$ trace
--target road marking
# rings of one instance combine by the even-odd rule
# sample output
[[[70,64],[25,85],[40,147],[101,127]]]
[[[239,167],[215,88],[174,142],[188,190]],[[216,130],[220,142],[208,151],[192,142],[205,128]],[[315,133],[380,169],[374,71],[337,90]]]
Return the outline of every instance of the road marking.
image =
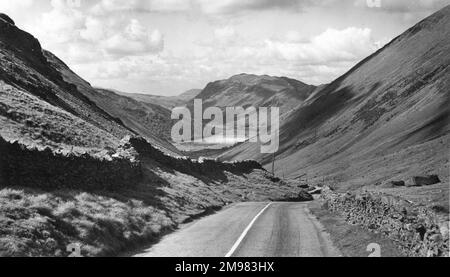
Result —
[[[231,257],[237,249],[253,225],[256,221],[272,203],[270,203],[262,209],[254,218],[250,223],[230,250],[225,256],[226,257]]]

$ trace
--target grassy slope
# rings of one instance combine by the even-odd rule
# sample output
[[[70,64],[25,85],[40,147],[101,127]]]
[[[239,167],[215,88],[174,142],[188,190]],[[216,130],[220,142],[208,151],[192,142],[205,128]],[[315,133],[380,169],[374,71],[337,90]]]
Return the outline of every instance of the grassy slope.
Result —
[[[48,147],[56,151],[70,152],[71,151],[81,153],[87,152],[91,154],[103,151],[109,148],[113,148],[117,147],[119,140],[112,134],[80,118],[33,95],[9,85],[0,80],[0,135],[8,141],[18,141],[31,147],[37,147],[41,149]]]
[[[154,241],[165,233],[176,228],[178,224],[185,222],[209,211],[219,209],[229,203],[248,200],[259,201],[284,197],[296,189],[285,183],[273,183],[264,171],[258,170],[241,174],[226,172],[220,177],[187,175],[164,167],[147,158],[144,162],[144,177],[138,186],[111,192],[101,191],[87,192],[72,190],[43,191],[38,189],[22,188],[0,188],[0,256],[65,256],[69,254],[66,250],[67,245],[78,242],[82,247],[82,254],[87,256],[112,255],[131,249],[141,243]]]
[[[114,117],[120,120],[129,130],[147,138],[153,144],[167,153],[176,155],[181,153],[169,142],[172,122],[170,118],[170,111],[155,104],[138,101],[126,96],[122,96],[110,90],[95,89],[87,82],[74,73],[65,63],[48,51],[44,51],[46,59],[50,62],[52,67],[58,71],[66,82],[75,85],[78,91],[103,110]]]

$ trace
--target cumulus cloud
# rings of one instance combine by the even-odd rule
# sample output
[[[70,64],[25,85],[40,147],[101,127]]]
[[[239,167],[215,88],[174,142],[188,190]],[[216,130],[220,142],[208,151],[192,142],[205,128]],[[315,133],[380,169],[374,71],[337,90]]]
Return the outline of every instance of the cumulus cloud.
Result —
[[[136,55],[162,51],[164,44],[162,35],[157,29],[150,32],[136,19],[132,19],[124,29],[108,38],[100,43],[108,53],[116,55]]]
[[[337,61],[356,61],[372,53],[379,48],[383,44],[373,38],[371,29],[367,28],[362,28],[350,27],[345,29],[339,30],[331,28],[316,36],[308,40],[291,31],[286,33],[285,39],[268,39],[258,42],[241,41],[235,45],[225,44],[227,51],[218,53],[216,55],[225,55],[228,60],[234,57],[241,59],[248,59],[255,58],[265,60],[282,60],[294,62],[297,64],[327,64]],[[216,30],[216,36],[220,33],[219,39],[211,44],[211,52],[215,48],[228,41],[223,38],[238,37],[233,29],[225,28]]]
[[[111,59],[115,57],[132,56],[136,56],[159,53],[164,49],[164,38],[160,31],[143,25],[139,20],[120,16],[99,15],[83,10],[75,5],[71,5],[71,1],[61,0],[51,0],[51,10],[42,14],[36,27],[33,31],[43,43],[45,47],[54,51],[63,58],[71,63],[81,63],[88,62],[94,59],[98,61]],[[122,3],[129,3],[126,1],[119,1]]]

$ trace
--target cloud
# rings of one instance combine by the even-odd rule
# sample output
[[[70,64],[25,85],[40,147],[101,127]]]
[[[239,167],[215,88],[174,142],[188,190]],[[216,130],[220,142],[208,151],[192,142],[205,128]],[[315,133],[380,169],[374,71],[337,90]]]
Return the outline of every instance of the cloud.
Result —
[[[201,42],[199,46],[202,50],[195,55],[173,58],[166,61],[176,68],[184,68],[188,64],[187,71],[181,70],[178,76],[187,80],[191,78],[205,80],[205,84],[210,81],[227,77],[242,72],[292,77],[313,84],[320,84],[328,82],[344,73],[352,66],[384,45],[385,41],[379,41],[374,39],[371,29],[352,27],[341,29],[330,28],[310,38],[305,38],[295,31],[289,31],[275,39],[264,39],[258,40],[247,38],[231,27],[227,26],[215,30],[214,35],[215,39]],[[151,64],[153,68],[159,66]],[[195,72],[189,68],[195,68]]]
[[[216,29],[214,32],[215,39],[216,39],[221,43],[227,43],[232,42],[232,41],[237,39],[237,34],[234,28],[230,26],[226,26],[226,27]]]
[[[18,26],[22,25],[23,22],[27,20],[27,11],[31,10],[36,1],[32,0],[22,0],[24,1],[16,0],[0,0],[0,13],[4,13],[8,15]]]
[[[127,1],[119,0],[102,0],[93,8],[97,14],[101,14],[117,11],[157,12],[192,12],[196,11],[208,15],[224,15],[237,14],[250,11],[258,11],[274,9],[299,11],[298,10],[307,5],[314,5],[315,2],[311,0],[250,0],[199,0],[131,0]]]
[[[253,10],[258,11],[272,9],[277,9],[298,10],[307,3],[311,3],[311,1],[305,0],[280,0],[276,1],[270,0],[223,0],[219,1],[201,0],[197,0],[197,5],[199,5],[202,11],[207,14],[233,14]]]
[[[72,64],[88,62],[94,60],[100,61],[129,56],[137,56],[160,53],[164,47],[164,38],[160,31],[143,25],[139,20],[115,15],[104,15],[100,16],[70,4],[70,1],[62,0],[51,0],[51,10],[42,14],[32,33],[36,35],[44,45],[44,47],[50,49],[67,61]],[[121,1],[125,6],[126,1]]]
[[[102,0],[95,5],[92,9],[94,13],[99,14],[104,14],[112,12],[124,11],[147,12],[175,12],[186,11],[192,8],[191,1],[185,0],[129,0],[125,1],[121,0]]]
[[[395,13],[425,12],[435,11],[448,5],[448,0],[357,0],[353,3],[358,7],[370,8],[370,9],[388,12]],[[379,5],[369,5],[368,2],[379,3]]]
[[[135,55],[158,52],[162,51],[164,46],[163,36],[158,30],[148,31],[137,19],[132,19],[124,29],[108,38],[100,43],[108,53],[115,55],[127,56],[128,55]]]
[[[15,0],[1,0],[0,3],[0,12],[2,12],[8,14],[12,14],[22,10],[22,9],[29,8],[34,4],[34,0],[19,0],[21,1]]]
[[[214,51],[215,48],[223,46],[224,50],[219,53],[216,53],[216,57],[222,56],[227,59],[256,59],[264,61],[272,60],[277,61],[282,60],[306,65],[317,64],[326,64],[338,61],[357,61],[367,56],[375,51],[382,46],[381,42],[377,41],[373,38],[371,29],[352,27],[340,30],[330,28],[318,35],[308,40],[291,31],[287,32],[283,39],[268,39],[261,41],[244,41],[232,28],[226,27],[215,31],[217,40],[210,43],[208,54]],[[230,38],[234,38],[234,44],[229,44],[225,38]],[[237,37],[241,41],[236,41]]]

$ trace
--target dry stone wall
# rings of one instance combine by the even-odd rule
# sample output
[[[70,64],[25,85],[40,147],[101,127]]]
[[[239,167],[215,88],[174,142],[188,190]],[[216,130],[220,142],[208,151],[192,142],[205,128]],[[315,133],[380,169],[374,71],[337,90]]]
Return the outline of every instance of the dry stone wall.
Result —
[[[254,169],[262,169],[261,165],[254,161],[248,161],[232,163],[223,163],[213,160],[198,161],[185,158],[180,158],[168,156],[150,144],[144,138],[132,137],[126,137],[113,154],[106,154],[102,157],[95,157],[88,154],[66,154],[56,153],[49,148],[44,150],[28,149],[23,145],[16,142],[12,143],[6,141],[0,137],[0,186],[16,186],[46,189],[58,189],[63,188],[87,190],[112,190],[131,186],[138,183],[142,178],[141,164],[146,159],[151,159],[171,169],[193,175],[204,175],[215,174],[225,171],[236,173],[243,173],[250,172]]]
[[[86,154],[82,155],[70,154],[58,154],[49,149],[42,151],[35,149],[28,149],[23,145],[16,142],[11,144],[0,137],[0,185],[5,186],[17,186],[48,189],[68,188],[72,189],[95,190],[110,190],[131,185],[135,181],[139,180],[141,173],[139,164],[124,158],[106,159],[100,159]]]
[[[415,206],[400,198],[380,193],[370,193],[366,192],[356,193],[337,193],[328,188],[324,188],[321,198],[325,201],[324,206],[330,210],[344,215],[349,223],[360,225],[375,232],[386,236],[393,240],[404,253],[409,256],[430,257],[449,257],[449,226],[448,215],[439,215],[425,207],[419,206]]]

